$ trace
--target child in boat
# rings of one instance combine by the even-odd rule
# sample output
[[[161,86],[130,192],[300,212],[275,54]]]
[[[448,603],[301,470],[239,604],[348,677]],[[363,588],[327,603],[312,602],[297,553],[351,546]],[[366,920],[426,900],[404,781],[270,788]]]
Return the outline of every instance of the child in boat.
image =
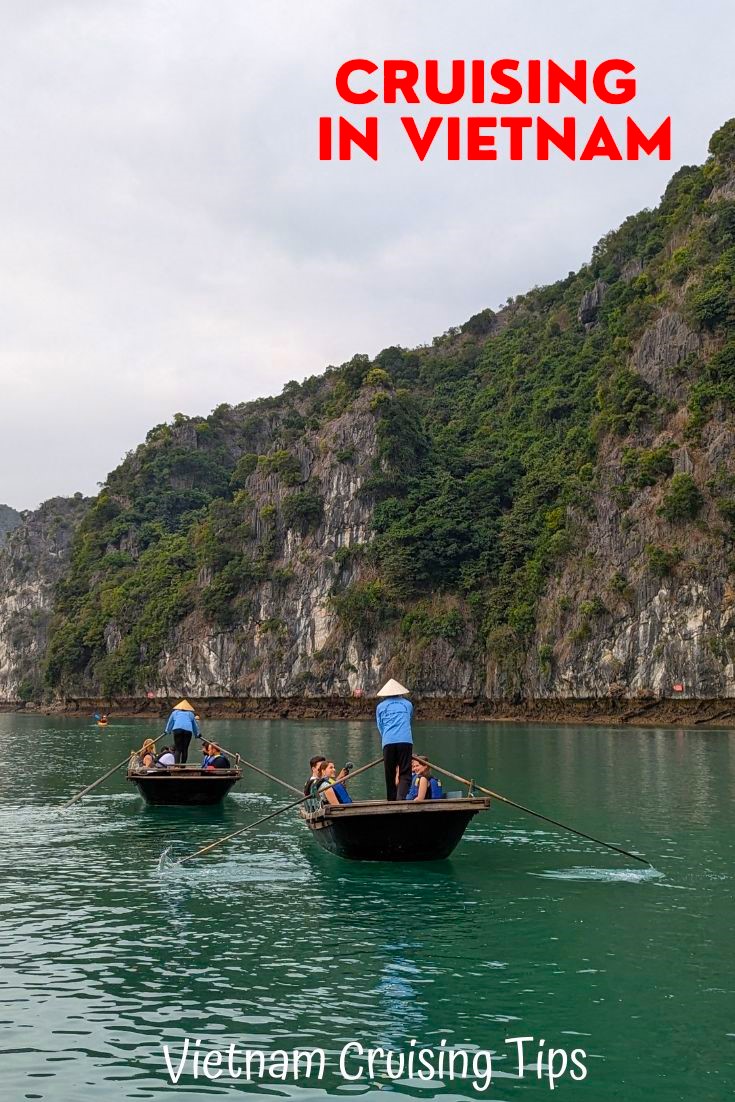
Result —
[[[442,799],[444,795],[441,782],[432,776],[428,761],[424,756],[414,755],[412,759],[412,778],[410,787],[405,800],[420,801],[431,799]]]

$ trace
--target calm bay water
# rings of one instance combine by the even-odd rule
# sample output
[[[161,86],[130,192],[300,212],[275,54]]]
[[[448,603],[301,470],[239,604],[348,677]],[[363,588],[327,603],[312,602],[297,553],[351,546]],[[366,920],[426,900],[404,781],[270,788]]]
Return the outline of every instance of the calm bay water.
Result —
[[[413,1037],[425,1046],[475,1046],[496,1051],[493,1083],[483,1097],[498,1099],[549,1098],[549,1089],[531,1067],[519,1081],[510,1036],[531,1036],[553,1047],[587,1051],[585,1081],[562,1080],[553,1094],[580,1102],[731,1098],[735,1079],[735,1001],[733,861],[735,854],[735,733],[721,731],[627,730],[461,724],[417,724],[417,746],[455,771],[652,860],[655,873],[501,805],[475,820],[449,862],[390,866],[344,862],[319,850],[293,811],[190,865],[174,868],[170,856],[179,856],[288,802],[289,796],[252,772],[217,809],[147,808],[121,773],[64,814],[59,805],[159,729],[142,721],[118,720],[101,732],[88,721],[3,715],[0,719],[0,1084],[5,1098],[80,1102],[269,1094],[299,1098],[356,1093],[378,1097],[378,1088],[424,1097],[479,1097],[469,1081],[438,1087],[385,1079],[349,1085],[330,1067],[324,1080],[231,1085],[183,1076],[175,1088],[169,1084],[161,1045],[167,1042],[178,1055],[184,1037],[201,1039],[203,1047],[281,1049],[320,1047],[334,1055],[349,1041],[407,1050]],[[209,722],[208,734],[291,783],[302,783],[308,757],[319,749],[359,765],[376,756],[377,740],[370,723]],[[381,795],[378,770],[355,782],[357,793]]]

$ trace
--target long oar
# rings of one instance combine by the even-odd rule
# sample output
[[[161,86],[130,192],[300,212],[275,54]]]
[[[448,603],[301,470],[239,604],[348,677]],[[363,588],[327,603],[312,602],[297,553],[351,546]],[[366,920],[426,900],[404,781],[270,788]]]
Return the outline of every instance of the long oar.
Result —
[[[526,813],[592,842],[649,866],[653,867],[649,861],[645,858],[585,833],[533,810],[513,800],[485,787],[458,775],[429,761],[430,766],[443,774],[469,786]]]
[[[242,828],[223,837],[178,860],[174,864],[181,864],[206,853],[273,818],[300,805],[312,797],[308,795],[300,798]],[[382,756],[350,773],[349,777],[339,783],[346,783],[361,773],[375,766],[384,760]]]
[[[126,758],[103,775],[78,793],[72,799],[61,805],[60,809],[64,810],[76,802],[106,780],[130,761],[131,754],[128,754]],[[163,733],[153,740],[154,745],[164,737]]]
[[[243,758],[240,754],[223,746],[211,739],[202,739],[203,742],[214,746],[219,750],[233,758],[239,759],[240,763],[250,769],[259,774],[280,785],[284,788],[298,795],[303,795],[302,791]]]

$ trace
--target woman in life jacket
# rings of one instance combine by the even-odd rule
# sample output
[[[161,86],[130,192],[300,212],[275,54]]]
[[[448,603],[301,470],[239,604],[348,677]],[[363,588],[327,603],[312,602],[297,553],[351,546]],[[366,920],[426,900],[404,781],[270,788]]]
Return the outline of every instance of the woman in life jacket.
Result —
[[[335,772],[335,767],[333,762],[326,760],[317,765],[317,776],[311,786],[311,795],[319,797],[322,802],[334,805],[352,803],[352,800],[346,788],[339,779],[331,780]]]
[[[150,739],[146,739],[141,750],[138,755],[141,766],[147,768],[153,767],[156,763],[155,744],[154,740]]]
[[[441,799],[445,797],[441,783],[431,775],[430,767],[426,758],[414,755],[412,759],[412,778],[406,800],[421,801],[431,799]]]

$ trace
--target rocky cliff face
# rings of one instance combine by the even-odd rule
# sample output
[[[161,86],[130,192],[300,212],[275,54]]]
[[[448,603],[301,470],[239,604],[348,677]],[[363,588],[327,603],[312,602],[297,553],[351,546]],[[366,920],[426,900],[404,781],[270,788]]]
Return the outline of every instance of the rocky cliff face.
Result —
[[[195,696],[277,696],[316,690],[346,694],[361,682],[371,658],[346,645],[335,646],[336,617],[328,605],[336,580],[349,581],[358,570],[359,552],[370,538],[371,502],[360,494],[377,453],[376,425],[367,394],[352,410],[329,424],[325,432],[307,433],[291,450],[299,465],[298,479],[285,485],[279,475],[257,468],[245,482],[255,520],[251,541],[256,548],[267,540],[275,542],[266,580],[255,586],[249,594],[247,622],[220,629],[199,612],[192,612],[178,626],[161,662],[161,680],[165,686],[187,685]],[[321,503],[321,515],[315,527],[304,533],[297,527],[284,530],[281,523],[284,501],[300,486],[308,483]],[[205,588],[211,580],[210,572],[203,569],[197,580]]]
[[[54,498],[44,503],[36,510],[25,513],[10,533],[5,544],[0,550],[0,702],[39,700],[44,695],[43,662],[47,643],[49,622],[53,606],[54,587],[67,570],[74,534],[90,500],[78,495],[73,498]]]
[[[712,500],[705,500],[693,524],[667,519],[661,512],[666,492],[665,481],[631,490],[626,483],[625,440],[607,438],[599,455],[599,481],[593,496],[591,515],[577,516],[577,548],[551,579],[541,604],[537,632],[525,668],[525,682],[534,697],[671,696],[713,698],[735,696],[735,580],[732,575],[732,541],[723,517]],[[720,415],[707,426],[696,444],[686,437],[687,420],[679,404],[689,384],[676,368],[702,349],[702,342],[677,312],[667,310],[645,332],[635,348],[632,365],[657,393],[673,401],[671,413],[659,430],[634,441],[670,454],[672,473],[686,474],[698,488],[716,485],[735,476],[735,430]]]
[[[326,505],[321,526],[305,539],[293,535],[281,546],[279,562],[293,577],[283,588],[269,582],[258,591],[249,628],[212,634],[194,617],[180,625],[163,667],[166,683],[189,686],[198,694],[274,696],[371,693],[385,677],[397,672],[424,696],[501,699],[692,697],[723,698],[735,696],[735,581],[729,520],[714,487],[735,487],[735,426],[726,407],[718,404],[699,434],[692,432],[688,400],[704,364],[727,341],[727,330],[695,332],[685,315],[685,301],[694,278],[676,285],[633,343],[626,364],[659,401],[659,417],[632,433],[602,433],[587,508],[569,510],[573,539],[569,552],[554,565],[539,604],[534,635],[522,656],[488,652],[479,643],[471,612],[459,594],[450,603],[463,617],[460,638],[408,638],[394,621],[384,625],[369,640],[345,631],[333,604],[334,589],[366,582],[380,573],[380,564],[347,554],[338,566],[334,554],[371,541],[373,500],[361,492],[377,455],[375,424],[365,403],[333,426],[338,440],[323,436],[305,442],[300,454],[305,476],[315,478]],[[689,518],[666,513],[666,496],[676,475],[685,475],[702,501]],[[598,278],[580,300],[577,322],[588,332],[595,328],[608,287]],[[635,476],[635,462],[653,454],[662,458],[664,477]],[[647,265],[636,256],[627,259],[620,279],[628,284],[645,274]],[[346,466],[333,461],[337,446],[353,445],[360,461]],[[710,197],[713,204],[731,196],[733,174]],[[255,477],[252,489],[256,498],[275,489]]]
[[[307,532],[284,525],[284,508],[295,486],[257,468],[244,484],[256,519],[252,540],[254,549],[271,540],[274,545],[267,578],[249,590],[246,620],[224,629],[213,624],[198,610],[179,623],[162,659],[155,689],[173,693],[183,684],[196,697],[234,697],[343,696],[376,690],[392,669],[411,670],[413,681],[430,695],[465,695],[478,678],[470,663],[458,661],[453,649],[438,641],[429,647],[412,648],[402,639],[395,621],[372,628],[369,622],[354,632],[346,631],[339,613],[339,592],[370,592],[379,585],[380,564],[365,556],[373,531],[374,496],[369,487],[379,460],[378,421],[373,406],[376,394],[368,389],[346,412],[327,424],[323,430],[305,434],[291,450],[300,465],[297,486],[308,485],[322,504],[319,522]],[[205,588],[212,579],[206,569],[198,575],[198,585]]]

